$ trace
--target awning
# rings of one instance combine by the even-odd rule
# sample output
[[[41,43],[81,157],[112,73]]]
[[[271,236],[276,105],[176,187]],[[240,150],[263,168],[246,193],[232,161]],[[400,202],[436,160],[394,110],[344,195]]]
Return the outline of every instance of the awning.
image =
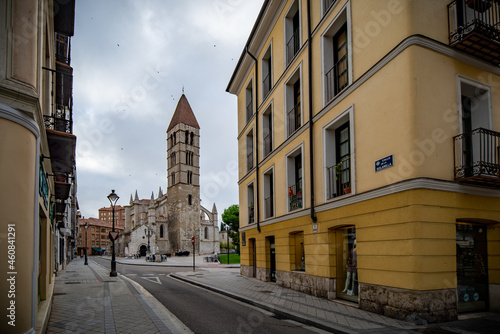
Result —
[[[75,0],[54,0],[54,30],[57,32],[62,33],[68,36],[73,36],[74,32],[75,5]]]
[[[68,174],[73,173],[73,166],[75,163],[76,136],[72,134],[67,133],[53,130],[47,128],[46,130],[48,141],[49,146],[52,169],[54,173],[63,173]]]
[[[105,249],[98,247],[92,247],[92,250],[100,252],[100,251],[105,250]]]

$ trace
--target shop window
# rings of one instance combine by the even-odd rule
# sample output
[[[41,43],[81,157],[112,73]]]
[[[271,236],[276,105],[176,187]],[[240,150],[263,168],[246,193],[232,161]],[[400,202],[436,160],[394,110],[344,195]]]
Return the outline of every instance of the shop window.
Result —
[[[338,297],[344,299],[356,302],[358,301],[359,290],[357,264],[357,253],[356,230],[355,226],[349,226],[337,230],[337,238],[336,242],[337,246],[337,293]]]
[[[299,271],[305,271],[305,256],[304,239],[304,235],[303,231],[299,232],[293,233],[290,236],[290,251],[293,255],[292,257],[293,261],[292,266],[292,270]]]

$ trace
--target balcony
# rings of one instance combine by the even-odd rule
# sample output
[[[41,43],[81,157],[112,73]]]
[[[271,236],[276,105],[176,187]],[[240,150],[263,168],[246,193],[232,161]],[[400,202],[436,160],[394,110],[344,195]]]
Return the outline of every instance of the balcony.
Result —
[[[251,204],[248,208],[248,212],[249,220],[248,224],[253,224],[255,220],[254,217],[254,206],[252,205]]]
[[[289,195],[289,211],[297,210],[298,209],[302,208],[302,183],[300,180],[298,183],[288,187]]]
[[[271,74],[269,73],[264,77],[263,82],[263,93],[264,99],[268,95],[271,89]]]
[[[456,181],[496,187],[500,187],[500,133],[482,128],[478,128],[470,132],[463,134],[454,137],[454,177]]]
[[[500,64],[500,0],[457,0],[452,2],[448,6],[448,14],[449,44],[454,48],[496,65]]]
[[[264,199],[265,211],[265,217],[266,219],[271,217],[274,215],[273,202],[273,197],[272,195]]]
[[[272,134],[270,133],[265,136],[263,141],[264,147],[264,156],[267,156],[272,150]]]
[[[348,157],[343,159],[339,164],[333,166],[327,167],[327,198],[330,199],[341,196],[351,193],[351,179],[350,158]]]
[[[249,122],[253,115],[253,102],[254,101],[250,100],[246,107],[246,121]]]
[[[252,151],[247,154],[247,171],[250,171],[253,167],[254,166],[253,161],[253,151]]]
[[[45,128],[53,130],[70,134],[72,133],[72,124],[71,115],[69,111],[64,111],[64,107],[57,105],[55,114],[51,116],[44,115],[44,120]]]
[[[300,103],[298,103],[287,113],[288,129],[288,136],[292,135],[301,125],[301,120],[300,113],[301,109]]]
[[[287,42],[286,46],[287,60],[287,64],[289,64],[297,53],[299,49],[299,37],[300,37],[299,33],[299,29],[296,29],[293,34]]]

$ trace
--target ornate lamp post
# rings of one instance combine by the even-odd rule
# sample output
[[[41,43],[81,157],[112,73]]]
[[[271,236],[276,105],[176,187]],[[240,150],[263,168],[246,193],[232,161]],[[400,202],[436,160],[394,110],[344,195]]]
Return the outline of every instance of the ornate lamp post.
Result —
[[[153,229],[149,227],[148,227],[144,230],[146,237],[147,235],[148,241],[148,251],[150,254],[150,238],[154,233]]]
[[[112,232],[115,232],[115,207],[116,203],[119,198],[120,197],[116,194],[114,188],[112,191],[107,197],[111,204],[112,208]],[[110,277],[115,277],[117,276],[116,267],[115,246],[115,242],[116,241],[112,240],[112,255],[111,268]]]
[[[87,249],[88,245],[87,234],[88,228],[89,226],[87,222],[86,222],[84,226],[85,230],[85,260],[84,265],[88,265]]]

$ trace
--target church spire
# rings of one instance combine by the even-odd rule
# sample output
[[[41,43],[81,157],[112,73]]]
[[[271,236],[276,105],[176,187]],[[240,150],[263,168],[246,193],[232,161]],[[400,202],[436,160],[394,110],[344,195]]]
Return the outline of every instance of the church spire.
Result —
[[[136,189],[135,194],[135,196],[134,201],[138,201],[139,199],[138,194]]]
[[[130,198],[129,204],[132,204],[133,200],[132,195],[131,193]]]
[[[183,94],[180,98],[169,126],[166,132],[168,132],[178,124],[182,123],[193,127],[199,129],[200,127],[193,112],[185,95]]]
[[[159,187],[158,198],[161,198],[163,196],[163,192],[162,191],[161,186]]]

